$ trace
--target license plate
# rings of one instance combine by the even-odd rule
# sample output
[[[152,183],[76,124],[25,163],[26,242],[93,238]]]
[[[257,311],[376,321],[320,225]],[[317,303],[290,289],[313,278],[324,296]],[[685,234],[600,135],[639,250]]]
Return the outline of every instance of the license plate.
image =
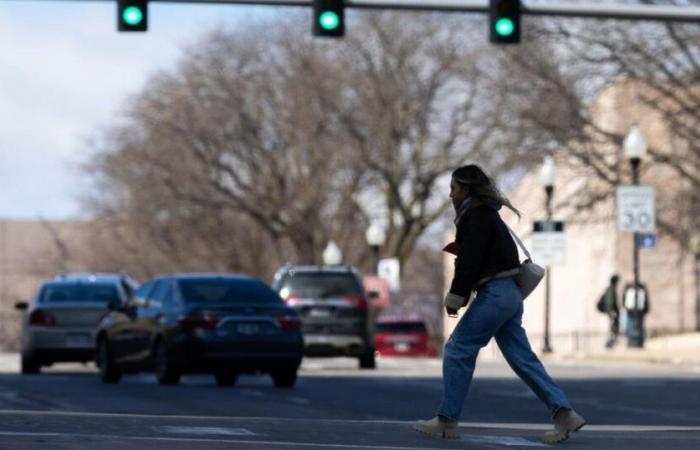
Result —
[[[65,334],[65,345],[69,347],[90,347],[91,343],[90,334],[71,333],[73,334]]]
[[[260,326],[257,324],[238,324],[236,328],[237,333],[245,335],[255,335],[260,333]]]
[[[311,317],[320,318],[329,318],[331,315],[330,311],[325,309],[313,309],[309,312]]]
[[[394,346],[395,350],[399,352],[405,352],[409,350],[410,346],[408,343],[396,343]]]

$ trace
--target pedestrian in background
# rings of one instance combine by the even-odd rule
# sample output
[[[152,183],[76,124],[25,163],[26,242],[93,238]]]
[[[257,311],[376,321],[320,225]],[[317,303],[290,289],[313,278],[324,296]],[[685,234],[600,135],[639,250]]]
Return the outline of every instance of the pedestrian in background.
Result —
[[[458,421],[472,380],[478,352],[494,337],[508,364],[547,407],[554,422],[554,430],[545,432],[542,438],[543,442],[553,444],[566,440],[571,432],[578,431],[586,421],[575,412],[564,393],[550,377],[532,349],[522,325],[523,299],[520,289],[511,277],[517,273],[520,264],[517,249],[508,229],[498,213],[503,204],[520,216],[519,211],[499,191],[492,180],[477,165],[466,165],[453,171],[450,188],[450,197],[456,212],[456,239],[452,247],[457,255],[455,262],[455,274],[449,291],[443,302],[448,315],[455,315],[460,308],[466,305],[475,287],[479,284],[476,296],[445,345],[443,360],[443,398],[436,416],[429,420],[418,420],[413,425],[413,429],[430,436],[459,439]]]
[[[609,348],[613,347],[619,333],[619,319],[620,313],[617,294],[617,285],[619,281],[619,276],[615,273],[610,279],[610,283],[598,301],[597,305],[597,309],[608,316],[610,320],[610,327],[607,340],[605,346]]]

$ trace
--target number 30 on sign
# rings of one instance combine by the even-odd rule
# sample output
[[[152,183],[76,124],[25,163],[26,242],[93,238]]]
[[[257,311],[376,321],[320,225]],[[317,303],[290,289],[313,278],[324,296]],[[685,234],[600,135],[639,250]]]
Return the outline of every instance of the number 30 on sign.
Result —
[[[616,190],[617,216],[618,229],[621,231],[638,232],[650,232],[655,231],[655,191],[653,187],[649,186],[618,186]]]

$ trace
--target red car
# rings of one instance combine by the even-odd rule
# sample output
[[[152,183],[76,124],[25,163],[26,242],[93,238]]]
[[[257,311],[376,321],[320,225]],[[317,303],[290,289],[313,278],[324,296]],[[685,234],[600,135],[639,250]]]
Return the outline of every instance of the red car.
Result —
[[[375,345],[376,351],[379,356],[399,356],[422,357],[433,357],[437,356],[437,352],[435,340],[431,336],[426,325],[425,321],[418,318],[384,317],[377,320],[375,332]]]

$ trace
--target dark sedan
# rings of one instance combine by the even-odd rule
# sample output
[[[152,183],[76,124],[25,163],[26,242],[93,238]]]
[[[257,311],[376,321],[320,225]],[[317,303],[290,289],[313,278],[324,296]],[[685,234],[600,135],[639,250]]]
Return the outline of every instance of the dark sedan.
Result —
[[[180,274],[156,277],[144,283],[126,304],[111,304],[109,313],[100,321],[97,332],[96,361],[103,381],[109,383],[119,382],[122,373],[153,369],[160,384],[177,384],[182,374],[199,373],[214,373],[219,386],[234,385],[239,373],[269,373],[277,387],[291,387],[295,384],[304,349],[300,320],[295,310],[284,303],[278,294],[262,281],[248,276],[209,274]]]

